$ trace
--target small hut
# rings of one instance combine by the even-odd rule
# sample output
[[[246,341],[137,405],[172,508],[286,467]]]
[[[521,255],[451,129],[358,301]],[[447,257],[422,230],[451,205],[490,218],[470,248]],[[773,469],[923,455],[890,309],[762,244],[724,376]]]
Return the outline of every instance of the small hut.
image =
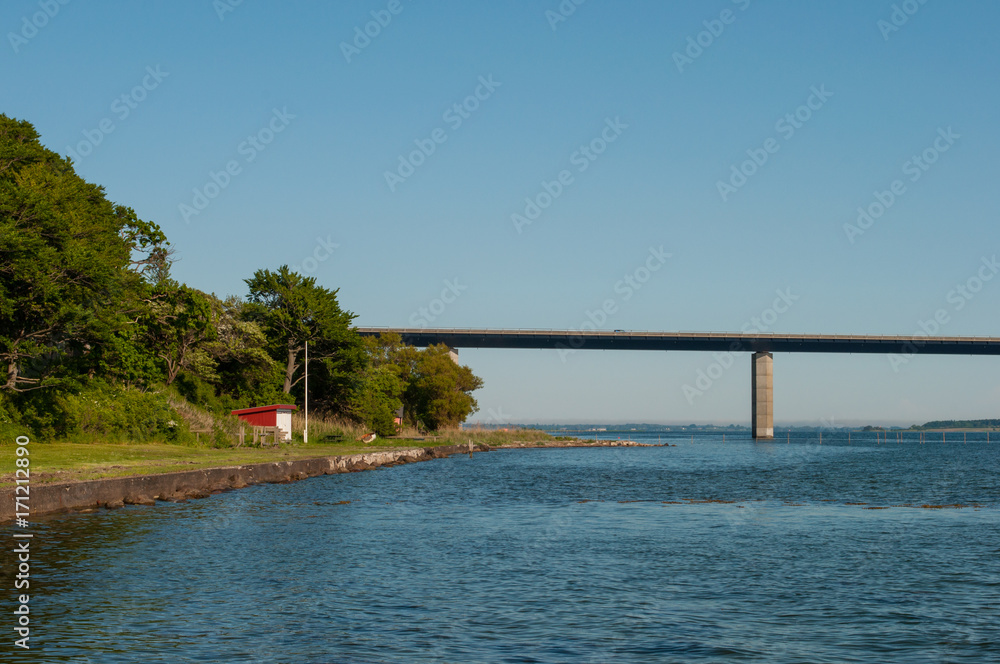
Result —
[[[279,427],[282,441],[290,441],[292,432],[291,413],[297,409],[296,405],[280,404],[271,405],[235,410],[230,411],[240,419],[247,422],[253,426],[262,427]]]

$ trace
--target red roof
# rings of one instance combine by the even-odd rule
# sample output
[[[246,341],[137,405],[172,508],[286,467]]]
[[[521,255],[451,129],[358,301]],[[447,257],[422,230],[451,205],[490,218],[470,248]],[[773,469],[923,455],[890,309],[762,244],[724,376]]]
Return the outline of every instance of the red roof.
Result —
[[[232,410],[230,414],[239,415],[261,413],[270,411],[285,410],[297,410],[297,406],[285,404],[275,404],[277,405],[272,405],[249,408],[244,409]]]

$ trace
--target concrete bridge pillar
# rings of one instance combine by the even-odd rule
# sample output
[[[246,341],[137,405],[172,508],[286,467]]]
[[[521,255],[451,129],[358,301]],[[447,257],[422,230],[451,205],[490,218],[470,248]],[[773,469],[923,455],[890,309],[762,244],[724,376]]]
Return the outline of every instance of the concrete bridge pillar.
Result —
[[[757,352],[752,355],[752,435],[753,439],[766,440],[773,439],[773,355],[769,352]]]
[[[455,364],[459,364],[458,349],[449,347],[449,357]]]

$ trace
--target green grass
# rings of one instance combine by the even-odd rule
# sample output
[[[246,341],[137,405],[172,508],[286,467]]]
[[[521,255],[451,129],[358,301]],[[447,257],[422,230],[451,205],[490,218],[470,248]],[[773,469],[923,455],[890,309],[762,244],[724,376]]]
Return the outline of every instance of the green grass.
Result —
[[[367,445],[356,441],[301,443],[264,448],[213,448],[150,443],[144,444],[125,444],[29,443],[31,484],[86,480],[174,472],[204,468],[403,449],[461,444],[469,441],[495,446],[517,441],[543,441],[552,439],[545,433],[532,430],[499,431],[470,430],[446,432],[421,438],[380,438]],[[15,477],[16,444],[0,444],[0,487],[13,486]]]

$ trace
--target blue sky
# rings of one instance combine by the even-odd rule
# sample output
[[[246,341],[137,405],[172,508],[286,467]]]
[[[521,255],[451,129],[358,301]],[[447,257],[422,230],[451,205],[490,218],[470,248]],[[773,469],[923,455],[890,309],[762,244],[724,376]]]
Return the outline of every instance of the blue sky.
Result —
[[[75,156],[79,173],[163,228],[177,250],[176,278],[216,294],[246,294],[243,280],[259,268],[290,264],[334,289],[360,325],[577,329],[608,298],[616,305],[601,329],[734,331],[763,316],[777,332],[911,334],[942,309],[948,315],[938,334],[997,336],[1000,279],[978,282],[980,270],[997,253],[998,93],[1000,7],[991,2],[765,2],[758,0],[687,2],[343,2],[47,2],[11,0],[1,7],[0,87],[4,113],[33,122],[48,148]],[[478,421],[749,422],[749,355],[715,359],[709,354],[463,350],[460,358],[484,378]],[[950,417],[1000,417],[1000,366],[995,358],[919,357],[895,365],[885,356],[778,355],[775,359],[775,420],[780,423],[908,423]],[[671,254],[637,289],[620,285],[627,275],[641,279],[650,250]],[[791,302],[780,315],[766,314],[781,291]],[[702,394],[692,394],[701,371],[714,376]],[[859,207],[873,212],[866,229],[857,224]]]

